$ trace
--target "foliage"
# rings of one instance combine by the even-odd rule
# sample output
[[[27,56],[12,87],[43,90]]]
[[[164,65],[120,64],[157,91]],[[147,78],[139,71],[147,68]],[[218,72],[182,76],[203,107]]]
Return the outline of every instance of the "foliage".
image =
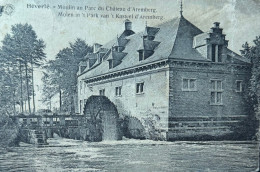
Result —
[[[251,74],[250,79],[245,91],[246,91],[246,95],[245,100],[247,100],[249,116],[249,120],[253,123],[251,123],[251,128],[253,128],[257,125],[256,122],[256,117],[259,121],[260,113],[260,64],[260,36],[257,36],[253,42],[254,43],[251,47],[247,42],[242,46],[241,54],[245,57],[248,58],[251,62]]]
[[[166,140],[166,139],[163,135],[161,129],[160,131],[161,125],[160,116],[156,114],[151,112],[151,110],[147,110],[142,116],[144,116],[141,121],[144,127],[145,128],[148,135],[149,136],[145,136],[149,139],[156,140]]]
[[[11,34],[6,34],[3,41],[2,40],[3,45],[0,51],[0,65],[4,67],[0,77],[2,79],[4,87],[10,87],[9,91],[1,91],[1,98],[5,96],[11,92],[13,93],[13,99],[9,99],[9,103],[13,104],[15,107],[15,104],[20,104],[23,108],[23,103],[27,100],[30,107],[30,99],[33,94],[33,65],[40,66],[42,62],[46,57],[44,52],[45,46],[43,40],[37,38],[37,36],[31,25],[27,24],[17,24],[12,26],[11,30]]]
[[[8,117],[7,113],[0,109],[0,114],[1,112],[0,119],[0,146],[5,148],[9,146],[18,146],[19,144],[19,127],[12,119]]]
[[[84,59],[87,54],[92,51],[92,48],[85,43],[85,41],[78,38],[74,43],[70,43],[70,46],[59,51],[54,60],[50,60],[45,67],[46,71],[42,79],[44,83],[44,89],[43,87],[44,96],[43,100],[46,102],[50,101],[51,97],[58,93],[62,89],[62,110],[64,111],[75,112],[75,106],[74,97],[76,94],[78,64]]]

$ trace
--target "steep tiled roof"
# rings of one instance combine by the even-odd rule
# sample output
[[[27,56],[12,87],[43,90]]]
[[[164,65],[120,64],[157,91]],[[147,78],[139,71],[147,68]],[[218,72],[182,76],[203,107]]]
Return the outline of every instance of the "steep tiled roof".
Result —
[[[179,26],[177,32],[177,34],[174,45],[173,46],[172,51],[169,58],[185,59],[194,60],[206,60],[197,50],[192,48],[193,46],[193,37],[197,35],[203,33],[200,29],[195,26],[183,17],[181,17]]]
[[[236,64],[246,64],[250,63],[250,60],[245,58],[246,57],[243,57],[237,54],[229,49],[227,49],[227,55],[233,57],[233,62]]]
[[[107,60],[105,60],[92,69],[91,69],[84,74],[85,77],[92,77],[106,73],[120,70],[128,68],[155,61],[166,59],[168,58],[172,50],[172,49],[176,36],[180,20],[180,18],[175,18],[171,20],[163,23],[157,26],[157,28],[161,28],[160,29],[156,35],[154,41],[159,42],[160,42],[153,55],[146,59],[142,61],[139,61],[139,56],[137,51],[140,45],[143,41],[143,32],[141,32],[128,36],[124,37],[129,40],[123,52],[127,53],[127,55],[122,59],[122,63],[119,65],[111,69],[109,69],[109,65]],[[102,48],[107,48],[111,49],[111,47],[115,44],[117,37],[106,44],[101,47]],[[122,34],[119,38],[123,37]]]
[[[205,32],[206,33],[202,33],[198,35],[196,35],[193,39],[193,47],[196,48],[201,46],[206,45],[206,39],[209,38],[209,33]]]
[[[149,50],[154,51],[156,47],[161,43],[157,41],[148,40],[144,39],[142,39],[142,41],[140,43],[138,50]]]
[[[125,30],[119,37],[119,39],[115,38],[100,48],[110,49],[110,52],[106,54],[102,63],[96,63],[91,70],[89,69],[83,72],[85,78],[89,78],[93,77],[107,73],[118,71],[129,68],[157,61],[171,58],[176,59],[183,59],[205,61],[209,61],[197,50],[193,47],[194,37],[203,33],[202,31],[187,20],[182,16],[165,22],[154,27],[147,27],[148,34],[155,35],[154,41],[146,40],[149,44],[149,48],[154,50],[154,53],[145,60],[139,61],[139,55],[137,51],[142,44],[145,49],[144,45],[143,38],[144,31],[134,34],[134,32],[130,30]],[[121,39],[128,42],[125,42],[124,56],[118,66],[109,69],[109,63],[106,59],[112,59],[111,52],[111,48],[116,42],[121,40]],[[120,42],[117,43],[121,44]]]
[[[155,36],[156,34],[160,29],[161,28],[152,27],[148,27],[147,25],[146,30],[147,35]]]
[[[123,46],[123,47],[127,45],[125,44],[127,44],[129,40],[121,37],[119,39],[117,36],[116,42],[114,46]]]

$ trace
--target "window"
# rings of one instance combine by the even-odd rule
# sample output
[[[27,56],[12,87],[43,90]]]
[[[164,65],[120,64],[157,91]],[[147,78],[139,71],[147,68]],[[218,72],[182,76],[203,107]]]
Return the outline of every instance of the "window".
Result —
[[[222,91],[223,93],[222,86],[222,81],[220,80],[211,80],[211,104],[216,105],[222,105]]]
[[[121,92],[122,86],[117,86],[119,87],[115,87],[115,95],[117,96],[121,96]]]
[[[136,92],[137,94],[141,94],[144,93],[144,83],[143,82],[141,83],[137,83],[136,86]]]
[[[100,54],[99,55],[99,63],[103,62],[102,61],[102,58]]]
[[[83,103],[82,100],[80,100],[80,115],[82,112]]]
[[[85,81],[84,83],[84,93],[86,93],[86,85],[87,85]]]
[[[120,46],[114,46],[113,49],[113,51],[120,52]]]
[[[113,68],[113,61],[111,60],[109,60],[109,69]]]
[[[105,94],[105,89],[101,89],[100,91],[99,89],[99,95],[100,95],[104,96]]]
[[[222,46],[220,45],[212,44],[212,54],[211,52],[212,56],[212,61],[215,62],[222,62],[221,55]]]
[[[182,90],[185,91],[196,91],[196,79],[188,79],[184,78],[183,81]]]
[[[242,88],[243,90],[242,85],[242,80],[237,80],[236,83],[236,92],[242,92]]]
[[[141,50],[139,52],[139,61],[145,60],[144,59],[144,52],[145,51]]]
[[[215,62],[216,60],[216,56],[215,58],[216,52],[215,54],[216,49],[216,45],[213,44],[212,47],[212,54],[211,52],[212,56],[212,61]]]
[[[82,81],[80,81],[80,94],[82,91]]]

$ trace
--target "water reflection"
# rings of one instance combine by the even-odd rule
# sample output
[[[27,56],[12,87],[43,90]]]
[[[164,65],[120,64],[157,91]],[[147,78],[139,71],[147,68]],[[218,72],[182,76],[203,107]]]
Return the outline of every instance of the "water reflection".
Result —
[[[24,171],[28,172],[41,171],[46,171],[50,172],[55,171],[127,171],[141,172],[146,171],[206,171],[215,172],[228,171],[240,172],[252,171],[256,169],[257,161],[257,144],[253,142],[175,142],[127,140],[96,143],[91,143],[80,141],[58,138],[48,140],[49,146],[39,148],[32,145],[22,143],[20,147],[12,148],[8,151],[0,149],[0,171]]]

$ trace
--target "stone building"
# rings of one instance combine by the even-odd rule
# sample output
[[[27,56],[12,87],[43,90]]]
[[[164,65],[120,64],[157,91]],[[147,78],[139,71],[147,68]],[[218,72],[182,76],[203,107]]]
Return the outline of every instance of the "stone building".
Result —
[[[245,101],[243,100],[244,88],[249,79],[250,64],[246,59],[228,49],[228,43],[219,22],[215,22],[209,32],[204,32],[187,20],[181,13],[181,16],[155,26],[145,26],[144,31],[136,33],[132,30],[132,22],[128,20],[125,21],[125,30],[114,39],[104,45],[94,44],[94,52],[87,55],[85,61],[80,63],[78,75],[78,105],[79,113],[83,114],[84,104],[91,95],[103,95],[107,97],[115,104],[120,115],[127,116],[133,116],[137,118],[141,121],[151,115],[157,122],[156,126],[163,136],[168,140],[184,139],[188,138],[195,139],[199,139],[205,137],[222,138],[234,134],[234,128],[239,127],[241,123],[247,116],[247,107]]]

